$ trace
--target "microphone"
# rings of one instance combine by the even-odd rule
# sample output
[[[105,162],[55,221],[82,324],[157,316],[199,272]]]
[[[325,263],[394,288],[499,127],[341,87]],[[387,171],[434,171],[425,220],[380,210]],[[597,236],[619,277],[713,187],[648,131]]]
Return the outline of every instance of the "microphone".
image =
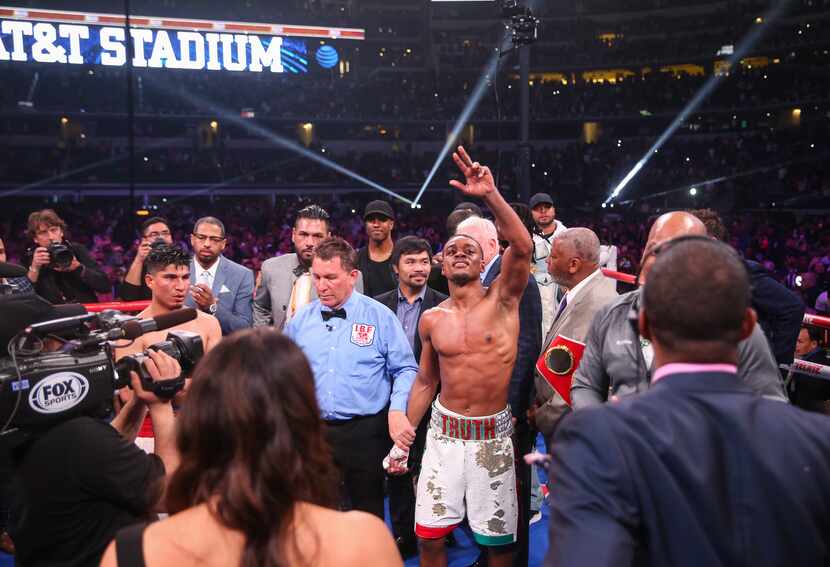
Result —
[[[10,278],[23,277],[27,275],[27,270],[25,267],[10,263],[6,262],[0,262],[0,278]]]
[[[184,308],[151,319],[135,320],[126,321],[121,328],[121,338],[129,340],[133,340],[147,333],[167,329],[184,323],[196,319],[197,313],[196,308]]]
[[[57,333],[70,330],[79,330],[85,328],[86,324],[93,322],[97,319],[96,313],[89,313],[83,315],[61,318],[33,324],[26,327],[25,332],[28,334],[33,334],[44,335]]]

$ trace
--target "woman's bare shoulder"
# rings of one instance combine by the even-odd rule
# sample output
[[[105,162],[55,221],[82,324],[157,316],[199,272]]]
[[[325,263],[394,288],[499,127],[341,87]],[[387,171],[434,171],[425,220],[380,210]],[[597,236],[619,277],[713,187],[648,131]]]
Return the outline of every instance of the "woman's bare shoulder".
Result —
[[[389,530],[385,523],[374,515],[359,511],[341,512],[310,505],[309,518],[316,524],[324,528],[322,544],[322,563],[326,565],[339,565],[345,567],[402,567],[402,560]]]

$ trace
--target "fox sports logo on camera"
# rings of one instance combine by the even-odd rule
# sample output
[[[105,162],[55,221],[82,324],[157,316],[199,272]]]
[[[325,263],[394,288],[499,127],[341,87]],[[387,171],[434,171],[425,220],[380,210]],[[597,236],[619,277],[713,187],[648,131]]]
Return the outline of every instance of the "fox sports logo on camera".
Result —
[[[76,406],[82,402],[89,391],[89,382],[83,375],[73,372],[59,372],[40,381],[31,391],[29,397],[29,405],[35,411],[42,414],[53,414],[66,411]]]

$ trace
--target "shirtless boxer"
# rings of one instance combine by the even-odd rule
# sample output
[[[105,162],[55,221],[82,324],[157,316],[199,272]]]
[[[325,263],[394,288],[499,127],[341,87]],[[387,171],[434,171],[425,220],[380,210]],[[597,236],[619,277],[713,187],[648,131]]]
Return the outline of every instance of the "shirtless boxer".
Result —
[[[407,411],[410,422],[416,428],[434,398],[440,379],[441,393],[434,403],[418,485],[416,507],[416,534],[420,541],[421,566],[447,565],[443,540],[466,516],[477,542],[488,547],[491,567],[511,565],[518,518],[511,413],[507,403],[509,381],[516,357],[519,328],[519,302],[529,277],[532,246],[530,236],[517,215],[497,190],[490,169],[473,161],[460,146],[452,158],[466,178],[466,184],[456,181],[450,183],[466,195],[483,199],[495,217],[509,246],[503,256],[501,273],[490,288],[482,287],[480,275],[485,270],[480,243],[463,234],[454,235],[444,246],[442,272],[449,281],[450,298],[422,315],[419,327],[423,348],[418,376],[411,390]],[[415,436],[409,429],[396,440],[399,447],[408,447]]]
[[[142,311],[138,316],[143,319],[157,317],[182,308],[190,283],[190,256],[178,247],[165,247],[152,249],[144,261],[145,280],[152,295],[152,301],[149,307]],[[119,359],[126,355],[144,351],[151,345],[165,340],[168,332],[175,330],[195,332],[201,337],[204,353],[214,347],[222,339],[221,328],[217,319],[213,316],[197,310],[197,318],[171,328],[144,334],[131,343],[115,350],[115,358]],[[147,452],[153,452],[154,440],[151,424],[148,418],[142,427],[136,440],[136,444]],[[120,400],[125,401],[133,393],[127,387],[117,393]],[[181,392],[176,400],[181,400],[185,393]]]
[[[157,317],[182,308],[190,285],[190,255],[176,247],[164,247],[152,250],[147,256],[144,263],[146,271],[145,281],[152,294],[151,305],[138,314],[141,319]],[[136,339],[132,344],[116,349],[116,360],[126,355],[146,350],[149,346],[165,339],[169,331],[178,330],[194,332],[201,336],[205,353],[218,343],[222,336],[220,325],[215,317],[199,310],[195,319],[169,329],[147,333]]]

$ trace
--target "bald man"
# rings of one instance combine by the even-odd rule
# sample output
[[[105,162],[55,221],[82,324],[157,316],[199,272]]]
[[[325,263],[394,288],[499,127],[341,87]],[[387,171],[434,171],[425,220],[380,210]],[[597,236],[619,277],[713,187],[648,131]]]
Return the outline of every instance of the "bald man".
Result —
[[[547,333],[542,351],[535,364],[535,400],[533,412],[535,425],[548,441],[557,422],[567,411],[570,406],[570,390],[573,374],[579,364],[591,322],[597,311],[617,297],[615,282],[603,276],[599,268],[600,240],[592,230],[580,227],[563,230],[554,238],[547,261],[547,271],[555,283],[569,290],[556,309],[553,322]]]
[[[574,374],[570,392],[572,408],[576,410],[603,403],[611,396],[622,397],[645,391],[650,387],[653,367],[654,352],[650,342],[639,335],[636,325],[640,302],[640,289],[620,296],[598,311],[591,325],[581,363]],[[762,331],[756,326],[751,335],[739,344],[738,377],[755,393],[771,399],[786,401],[780,374],[768,343]],[[707,236],[706,226],[697,218],[687,212],[678,211],[665,214],[658,218],[651,228],[643,255],[638,283],[643,285],[661,245],[680,236]]]

